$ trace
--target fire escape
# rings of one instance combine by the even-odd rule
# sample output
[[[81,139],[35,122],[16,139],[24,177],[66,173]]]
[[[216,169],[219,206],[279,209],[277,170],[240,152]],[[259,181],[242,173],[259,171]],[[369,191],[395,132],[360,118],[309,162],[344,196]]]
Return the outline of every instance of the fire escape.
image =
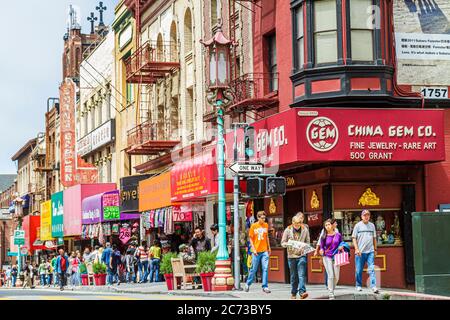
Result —
[[[231,51],[230,57],[231,77],[230,88],[233,94],[233,103],[226,109],[226,114],[234,116],[244,114],[244,121],[246,121],[247,112],[251,112],[255,114],[259,114],[277,106],[278,102],[278,73],[261,72],[259,73],[248,73],[240,74],[238,62],[239,60],[238,49],[235,45]],[[236,40],[236,31],[239,27],[239,11],[236,10],[236,3],[245,10],[249,10],[255,13],[251,6],[261,7],[261,0],[229,0],[229,15],[228,20],[231,39]],[[204,122],[215,122],[216,116],[214,111],[209,111],[204,116]],[[251,39],[242,39],[246,41]]]
[[[155,0],[126,0],[125,4],[134,14],[136,22],[136,28],[138,31],[136,37],[136,51],[125,61],[126,75],[126,80],[128,84],[138,84],[137,109],[144,113],[148,113],[148,109],[143,108],[145,103],[149,109],[150,104],[149,100],[143,102],[143,97],[148,95],[149,88],[160,80],[172,74],[180,68],[177,44],[173,42],[160,39],[156,41],[150,41],[140,44],[141,15]],[[157,128],[165,123],[153,123],[146,115],[140,114],[140,124],[127,132],[127,147],[126,152],[130,155],[157,155],[163,152],[169,151],[177,145],[181,141],[174,141],[169,138],[170,135],[166,135],[163,128]]]

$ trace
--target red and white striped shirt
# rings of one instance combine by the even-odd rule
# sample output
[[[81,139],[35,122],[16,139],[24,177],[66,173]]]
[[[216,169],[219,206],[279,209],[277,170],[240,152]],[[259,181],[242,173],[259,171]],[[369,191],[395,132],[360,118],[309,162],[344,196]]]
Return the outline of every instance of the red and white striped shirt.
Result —
[[[148,251],[142,246],[141,246],[137,249],[138,251],[138,256],[141,262],[143,261],[147,261],[148,259]]]

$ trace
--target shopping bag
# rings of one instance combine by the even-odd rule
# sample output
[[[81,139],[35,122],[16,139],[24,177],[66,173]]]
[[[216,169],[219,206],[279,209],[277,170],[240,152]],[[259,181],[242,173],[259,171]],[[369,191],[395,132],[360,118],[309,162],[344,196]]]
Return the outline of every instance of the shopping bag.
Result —
[[[349,260],[349,256],[348,252],[344,251],[340,252],[334,256],[335,264],[335,266],[341,266],[346,265],[350,263]]]

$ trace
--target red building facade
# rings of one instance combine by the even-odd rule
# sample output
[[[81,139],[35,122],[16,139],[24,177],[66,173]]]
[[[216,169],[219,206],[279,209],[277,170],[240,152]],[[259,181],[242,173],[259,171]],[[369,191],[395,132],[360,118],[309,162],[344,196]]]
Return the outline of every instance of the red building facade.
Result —
[[[276,103],[268,104],[263,111],[254,106],[257,140],[257,157],[269,167],[276,164],[277,174],[287,177],[288,191],[282,199],[255,201],[255,211],[265,208],[268,212],[273,252],[270,262],[269,281],[288,282],[287,256],[280,244],[282,230],[290,224],[292,216],[301,211],[307,214],[312,241],[316,241],[324,220],[334,217],[346,241],[351,241],[351,231],[363,208],[369,209],[378,228],[379,248],[375,261],[379,286],[401,288],[414,287],[414,278],[411,217],[411,212],[434,211],[441,204],[448,202],[448,147],[449,135],[447,110],[425,110],[430,103],[407,87],[397,85],[393,7],[393,1],[365,0],[262,0],[253,2],[253,24],[254,72],[269,74],[277,73],[277,77],[269,76],[268,85],[271,90],[263,97],[268,99],[276,97]],[[308,256],[308,283],[323,283],[324,271],[317,258]],[[354,262],[341,269],[341,284],[354,285]],[[281,150],[283,146],[289,145],[288,153]],[[259,105],[255,99],[253,106]],[[425,126],[429,132],[424,134]]]

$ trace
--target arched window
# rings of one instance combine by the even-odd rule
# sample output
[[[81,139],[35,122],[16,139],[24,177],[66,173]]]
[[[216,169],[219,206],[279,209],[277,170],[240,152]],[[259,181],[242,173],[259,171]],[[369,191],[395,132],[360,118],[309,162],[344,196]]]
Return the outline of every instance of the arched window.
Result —
[[[178,58],[178,51],[177,44],[178,40],[177,33],[177,27],[175,21],[173,21],[171,25],[170,32],[170,47],[171,53],[170,51],[171,57],[171,61],[179,61]]]
[[[192,17],[191,10],[188,8],[186,11],[184,18],[184,35],[185,55],[189,54],[193,49],[193,38],[192,21]]]
[[[164,53],[163,38],[161,33],[159,33],[157,39],[157,61],[166,61],[164,57]]]

